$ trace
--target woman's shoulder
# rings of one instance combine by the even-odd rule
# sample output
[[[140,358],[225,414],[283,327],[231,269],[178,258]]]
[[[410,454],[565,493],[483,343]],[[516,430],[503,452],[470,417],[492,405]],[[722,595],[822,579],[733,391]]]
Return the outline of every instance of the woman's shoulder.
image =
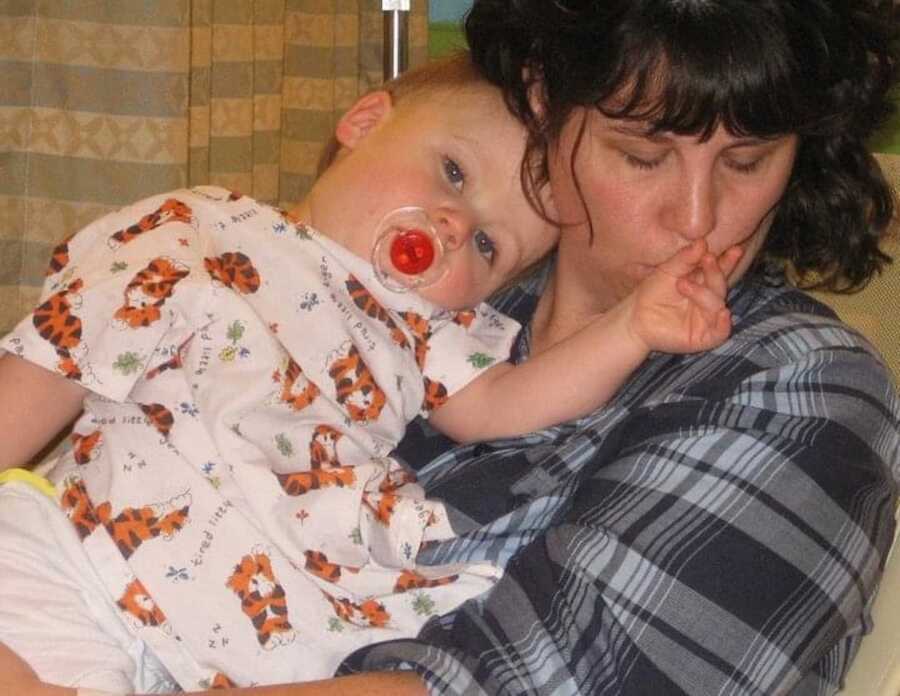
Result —
[[[816,356],[833,360],[840,356],[845,360],[861,365],[870,365],[873,371],[888,373],[883,360],[874,346],[859,331],[842,320],[833,309],[810,295],[783,283],[759,282],[749,281],[738,288],[731,302],[734,324],[731,342],[743,355],[767,362],[786,365],[809,360]]]

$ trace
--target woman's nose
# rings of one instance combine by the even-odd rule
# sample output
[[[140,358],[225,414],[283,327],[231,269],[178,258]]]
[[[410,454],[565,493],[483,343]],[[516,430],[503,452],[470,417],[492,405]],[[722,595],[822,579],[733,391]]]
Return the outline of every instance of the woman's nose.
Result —
[[[447,251],[453,251],[465,244],[471,235],[473,226],[471,218],[461,209],[449,206],[445,206],[438,209],[434,215],[434,222],[442,243]]]
[[[691,241],[705,237],[716,227],[718,208],[718,194],[715,182],[710,175],[698,175],[696,176],[682,176],[667,197],[663,209],[663,224],[668,229]]]

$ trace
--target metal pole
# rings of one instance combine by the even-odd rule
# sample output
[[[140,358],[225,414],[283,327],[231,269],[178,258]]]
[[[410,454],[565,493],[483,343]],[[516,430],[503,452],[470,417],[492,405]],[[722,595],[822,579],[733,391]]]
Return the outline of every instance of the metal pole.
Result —
[[[408,66],[408,17],[410,9],[410,0],[382,0],[382,7],[384,18],[384,33],[383,68],[385,81],[398,77]]]

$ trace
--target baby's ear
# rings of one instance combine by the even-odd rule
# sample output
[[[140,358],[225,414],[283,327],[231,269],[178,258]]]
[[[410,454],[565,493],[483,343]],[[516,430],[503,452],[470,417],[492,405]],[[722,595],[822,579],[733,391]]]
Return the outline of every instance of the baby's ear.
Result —
[[[386,119],[392,110],[392,97],[387,91],[379,90],[362,95],[353,105],[339,120],[335,130],[335,137],[340,144],[349,149],[353,149],[375,128]]]

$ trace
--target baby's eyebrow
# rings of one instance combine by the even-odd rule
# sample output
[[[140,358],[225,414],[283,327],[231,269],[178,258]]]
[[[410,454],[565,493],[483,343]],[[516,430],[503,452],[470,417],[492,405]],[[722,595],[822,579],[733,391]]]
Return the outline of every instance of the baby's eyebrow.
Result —
[[[451,132],[449,136],[451,140],[458,141],[467,145],[471,147],[478,147],[479,144],[477,138],[469,135],[457,132]]]

